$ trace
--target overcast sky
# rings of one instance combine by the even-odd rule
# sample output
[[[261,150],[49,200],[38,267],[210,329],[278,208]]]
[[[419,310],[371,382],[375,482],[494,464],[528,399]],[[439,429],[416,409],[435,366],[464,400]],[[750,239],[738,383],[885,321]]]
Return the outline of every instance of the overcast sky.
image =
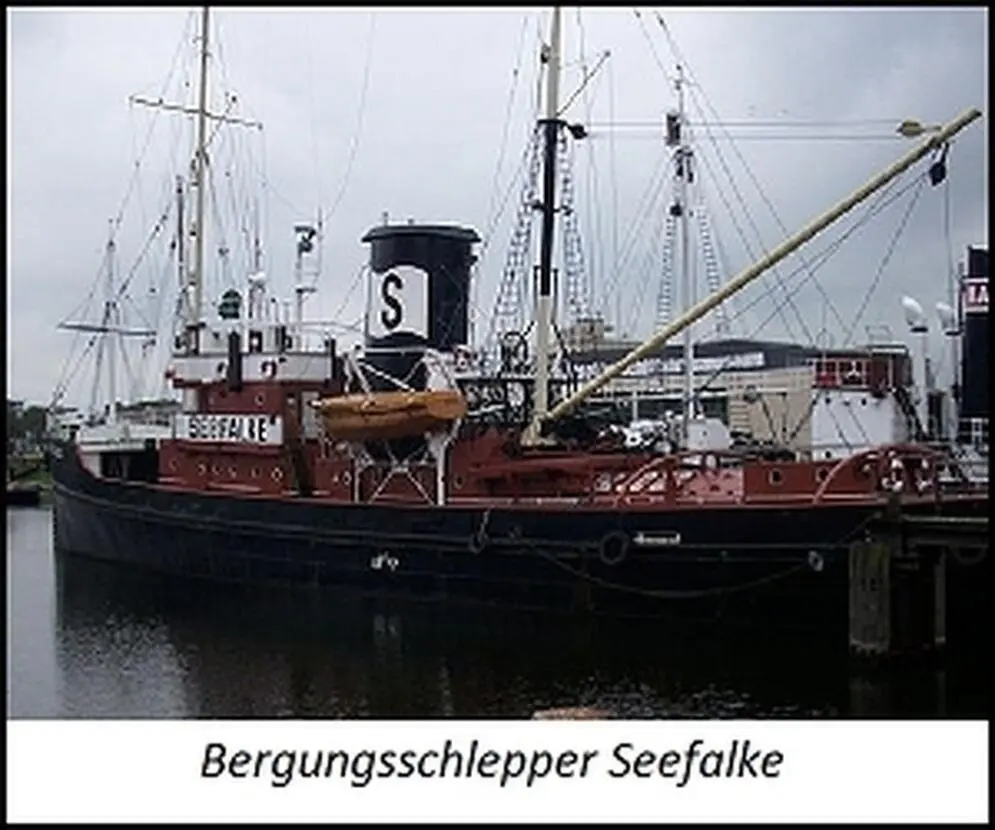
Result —
[[[327,224],[320,291],[308,313],[353,322],[362,314],[362,291],[348,292],[368,253],[360,238],[387,211],[396,220],[451,221],[494,233],[482,256],[477,297],[481,319],[489,315],[510,235],[518,188],[496,222],[497,198],[511,185],[528,138],[536,92],[539,37],[549,37],[546,9],[220,9],[214,15],[211,98],[220,112],[223,91],[238,93],[232,114],[264,122],[262,134],[246,128],[216,149],[247,147],[267,195],[262,208],[266,271],[284,292],[292,283],[294,222],[323,213]],[[689,118],[726,124],[722,139],[712,143],[703,127],[694,127],[702,199],[730,269],[740,270],[761,250],[753,226],[768,249],[907,150],[911,143],[893,136],[900,119],[947,122],[967,107],[983,108],[988,98],[987,10],[978,7],[856,9],[663,9],[662,14],[692,78]],[[8,396],[47,402],[76,340],[56,325],[83,306],[101,266],[110,221],[130,193],[117,237],[120,273],[130,271],[188,156],[189,119],[128,104],[130,95],[191,100],[172,68],[179,47],[186,77],[191,79],[195,17],[189,9],[46,9],[8,10]],[[583,71],[611,52],[566,117],[590,124],[591,137],[577,147],[575,179],[585,253],[597,300],[607,293],[606,313],[628,333],[650,330],[661,268],[652,230],[666,201],[639,202],[667,151],[654,124],[676,103],[670,77],[678,60],[652,10],[570,8],[565,9],[564,100],[576,91]],[[776,316],[768,298],[737,319],[738,334],[810,341],[823,326],[838,344],[875,285],[852,339],[866,340],[864,325],[886,324],[903,336],[898,297],[910,293],[928,307],[946,297],[949,251],[959,260],[968,244],[987,244],[987,114],[957,138],[949,156],[949,190],[928,188],[899,197],[818,272],[831,307],[811,282],[794,297],[799,311]],[[131,297],[137,308],[156,284],[173,285],[159,246],[136,269]],[[845,221],[803,250],[811,258],[848,226]],[[625,259],[620,292],[607,292],[618,260]],[[153,117],[157,136],[134,171]],[[69,401],[85,404],[90,390],[80,386]],[[950,198],[950,250],[944,228],[945,203]],[[771,279],[741,301],[741,306],[774,284]],[[789,286],[797,261],[780,270]],[[231,258],[240,279],[247,259]]]

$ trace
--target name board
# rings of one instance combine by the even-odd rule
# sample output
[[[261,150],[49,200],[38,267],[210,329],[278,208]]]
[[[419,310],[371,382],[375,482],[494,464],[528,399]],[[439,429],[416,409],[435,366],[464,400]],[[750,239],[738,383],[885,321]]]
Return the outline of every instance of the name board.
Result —
[[[965,313],[987,313],[988,309],[988,282],[987,278],[980,279],[970,278],[965,280],[963,288],[964,308]]]
[[[209,442],[244,443],[268,445],[282,445],[282,423],[279,416],[262,415],[216,414],[178,414],[174,422],[174,437],[179,440]]]
[[[384,272],[371,274],[369,311],[367,321],[368,332],[371,337],[380,339],[399,332],[404,332],[427,338],[429,333],[429,285],[427,272],[420,268],[409,265],[397,265]]]
[[[720,370],[755,369],[765,367],[765,356],[763,352],[748,352],[746,353],[717,357],[695,357],[694,362],[695,372],[712,372]],[[684,372],[684,358],[677,358],[651,361],[652,369],[665,374],[678,374]]]

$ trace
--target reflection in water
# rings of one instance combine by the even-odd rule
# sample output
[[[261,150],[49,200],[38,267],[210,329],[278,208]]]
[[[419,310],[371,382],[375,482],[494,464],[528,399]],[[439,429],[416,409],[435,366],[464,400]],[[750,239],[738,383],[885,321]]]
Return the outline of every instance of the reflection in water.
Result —
[[[18,717],[527,717],[538,708],[579,705],[605,706],[629,717],[899,716],[985,714],[988,689],[974,675],[949,667],[945,674],[923,669],[853,676],[844,657],[812,642],[776,643],[680,626],[536,616],[490,609],[376,601],[323,592],[287,594],[160,580],[98,563],[51,556],[48,512],[20,512],[7,535],[14,592],[11,714]]]

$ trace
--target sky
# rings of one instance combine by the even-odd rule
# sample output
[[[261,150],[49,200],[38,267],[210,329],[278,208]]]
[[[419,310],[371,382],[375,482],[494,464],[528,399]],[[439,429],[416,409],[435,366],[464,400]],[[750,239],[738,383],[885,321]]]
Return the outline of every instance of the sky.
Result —
[[[653,9],[565,7],[562,101],[571,100],[566,120],[587,125],[590,135],[576,146],[573,173],[577,214],[593,301],[626,336],[648,336],[664,267],[660,229],[670,189],[647,189],[669,157],[662,138],[662,115],[677,105],[673,81],[679,61],[689,81],[687,105],[697,163],[697,199],[718,241],[716,256],[694,255],[698,297],[707,292],[706,265],[714,261],[722,275],[735,273],[913,146],[894,132],[902,118],[943,124],[971,106],[984,114],[952,142],[947,183],[934,189],[904,178],[894,186],[895,199],[855,232],[806,284],[800,258],[787,263],[732,302],[734,333],[763,338],[842,343],[867,341],[870,326],[887,326],[894,337],[904,337],[900,295],[912,295],[928,309],[948,296],[948,275],[969,244],[987,245],[988,11],[978,7],[874,8],[677,8]],[[508,247],[520,190],[519,166],[535,117],[540,39],[549,39],[549,11],[544,8],[223,8],[212,13],[210,108],[263,124],[262,130],[231,125],[212,138],[211,157],[218,215],[232,207],[227,234],[208,238],[209,299],[252,269],[251,257],[239,247],[248,224],[261,227],[264,269],[285,294],[293,283],[293,224],[324,216],[319,293],[308,300],[308,316],[354,324],[363,314],[363,289],[356,281],[369,253],[360,237],[387,212],[392,221],[453,222],[475,228],[484,239],[473,296],[477,325],[487,325]],[[117,279],[130,275],[127,320],[168,320],[174,268],[166,257],[171,230],[166,225],[142,253],[157,217],[172,203],[175,176],[186,171],[192,148],[191,118],[128,102],[133,94],[190,104],[196,55],[194,9],[8,9],[8,216],[7,397],[47,403],[86,341],[57,327],[61,321],[99,317],[99,290],[86,302],[101,272],[113,218]],[[132,378],[118,386],[145,395],[161,389],[161,366],[142,369],[133,351]],[[806,264],[854,222],[846,218],[802,250]],[[91,394],[84,361],[64,401],[84,405]],[[797,290],[786,306],[781,286]],[[257,203],[248,196],[250,185],[262,190]]]

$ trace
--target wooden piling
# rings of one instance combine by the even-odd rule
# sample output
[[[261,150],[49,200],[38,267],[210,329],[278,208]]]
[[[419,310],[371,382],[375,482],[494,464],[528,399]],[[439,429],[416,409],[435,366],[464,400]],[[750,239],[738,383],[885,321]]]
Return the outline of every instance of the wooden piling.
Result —
[[[890,540],[873,538],[852,543],[849,553],[849,642],[851,652],[861,656],[877,656],[889,652],[892,639],[890,602],[891,598],[890,564],[893,553]]]
[[[854,655],[882,658],[929,653],[944,648],[947,637],[947,557],[936,536],[909,532],[907,517],[903,518],[890,504],[884,520],[869,538],[852,544],[849,553],[849,646]]]

